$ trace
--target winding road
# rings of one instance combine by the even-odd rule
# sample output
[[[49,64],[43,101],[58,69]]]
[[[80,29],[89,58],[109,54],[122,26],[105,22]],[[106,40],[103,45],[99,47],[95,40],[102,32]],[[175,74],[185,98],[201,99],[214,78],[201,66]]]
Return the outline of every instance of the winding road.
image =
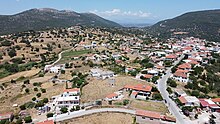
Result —
[[[169,97],[169,93],[166,91],[167,85],[167,83],[166,83],[169,77],[172,75],[171,68],[179,63],[184,57],[184,55],[181,55],[181,57],[179,57],[177,61],[174,62],[173,66],[168,69],[167,69],[166,73],[162,78],[158,80],[158,89],[160,92],[164,100],[166,100],[167,104],[166,104],[169,110],[176,118],[178,124],[191,124],[191,120],[185,117],[186,116],[182,114],[181,111],[174,101]]]
[[[94,114],[97,113],[109,112],[124,113],[135,115],[135,110],[131,110],[122,108],[102,108],[98,109],[86,110],[81,110],[73,112],[65,113],[67,114],[56,115],[53,117],[47,119],[50,120],[54,120],[56,122],[62,121],[74,118],[83,116],[88,115]]]

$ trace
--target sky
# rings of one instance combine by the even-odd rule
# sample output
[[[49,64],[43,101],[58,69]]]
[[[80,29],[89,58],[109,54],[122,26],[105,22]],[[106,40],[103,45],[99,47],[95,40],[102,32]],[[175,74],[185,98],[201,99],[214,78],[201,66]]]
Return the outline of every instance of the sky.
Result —
[[[28,9],[37,8],[52,8],[62,10],[72,10],[78,12],[89,12],[94,13],[100,16],[105,18],[122,24],[130,23],[134,24],[137,23],[147,23],[152,24],[165,19],[173,18],[184,13],[192,11],[205,10],[216,9],[220,9],[220,0],[0,0],[0,15],[10,15],[18,13]]]

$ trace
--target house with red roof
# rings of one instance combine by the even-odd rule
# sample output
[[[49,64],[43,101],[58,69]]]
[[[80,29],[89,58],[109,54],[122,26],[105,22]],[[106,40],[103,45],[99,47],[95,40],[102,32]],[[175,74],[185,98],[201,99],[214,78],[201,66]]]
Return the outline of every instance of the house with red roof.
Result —
[[[215,105],[215,101],[214,103],[211,99],[198,99],[200,100],[200,104],[202,109],[209,110],[209,109],[214,112],[220,110],[220,108],[216,103]]]
[[[177,81],[183,82],[186,83],[189,81],[188,74],[185,73],[187,72],[183,72],[180,70],[178,71],[177,71],[170,77],[173,79]]]
[[[176,120],[175,118],[166,116],[161,114],[162,113],[157,112],[147,111],[141,110],[137,110],[136,113],[136,122],[140,124],[163,124],[161,123],[165,124],[170,122],[174,122],[175,124]]]
[[[136,84],[138,85],[125,85],[123,89],[126,91],[130,91],[132,92],[130,97],[135,99],[139,99],[146,100],[150,97],[152,88],[152,86],[145,85],[141,84]]]
[[[192,67],[191,64],[187,63],[184,63],[180,65],[179,64],[178,68],[184,70],[191,70]]]
[[[124,96],[121,91],[117,91],[119,92],[115,92],[107,95],[105,98],[106,101],[113,101],[122,99]]]
[[[183,105],[186,106],[200,106],[200,102],[199,99],[194,96],[186,96],[188,95],[179,97],[178,98]]]
[[[173,61],[177,60],[178,56],[177,56],[174,54],[168,54],[167,56],[166,54],[165,60],[168,60]]]

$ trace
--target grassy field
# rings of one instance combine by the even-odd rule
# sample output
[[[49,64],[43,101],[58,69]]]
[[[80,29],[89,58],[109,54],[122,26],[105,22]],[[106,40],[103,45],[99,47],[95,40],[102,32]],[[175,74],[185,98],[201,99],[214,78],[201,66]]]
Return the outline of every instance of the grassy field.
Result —
[[[168,110],[164,103],[160,102],[148,101],[136,100],[132,100],[130,104],[130,107],[137,109],[145,110],[150,111],[160,112],[164,114],[168,112]]]
[[[120,113],[97,113],[99,114],[95,114],[87,116],[82,117],[69,120],[61,122],[56,123],[58,124],[132,124],[133,122],[133,120],[132,115]]]
[[[6,77],[10,75],[11,73],[3,69],[1,69],[0,72],[0,79]]]
[[[93,51],[91,50],[82,50],[76,51],[70,50],[72,51],[69,51],[62,53],[62,59],[58,62],[61,63],[65,63],[71,61],[72,56],[73,57],[75,57],[85,54],[87,54]]]

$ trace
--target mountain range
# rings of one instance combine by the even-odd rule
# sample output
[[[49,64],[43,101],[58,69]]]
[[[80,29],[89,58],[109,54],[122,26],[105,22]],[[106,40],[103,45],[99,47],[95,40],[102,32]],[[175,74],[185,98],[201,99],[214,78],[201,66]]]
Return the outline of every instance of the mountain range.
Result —
[[[73,11],[63,10],[59,10],[48,8],[44,8],[42,9],[32,9],[13,15],[0,15],[0,34],[4,34],[13,33],[30,30],[39,30],[49,28],[60,27],[64,27],[77,25],[90,26],[113,27],[122,27],[121,25],[116,23],[112,21],[107,20],[94,14],[90,13],[78,13]]]
[[[199,11],[186,13],[175,18],[161,21],[157,23],[149,28],[148,28],[150,32],[162,37],[167,38],[168,38],[175,35],[176,36],[175,34],[182,34],[186,35],[191,36],[202,38],[212,41],[220,41],[220,10],[206,10],[202,11]]]

